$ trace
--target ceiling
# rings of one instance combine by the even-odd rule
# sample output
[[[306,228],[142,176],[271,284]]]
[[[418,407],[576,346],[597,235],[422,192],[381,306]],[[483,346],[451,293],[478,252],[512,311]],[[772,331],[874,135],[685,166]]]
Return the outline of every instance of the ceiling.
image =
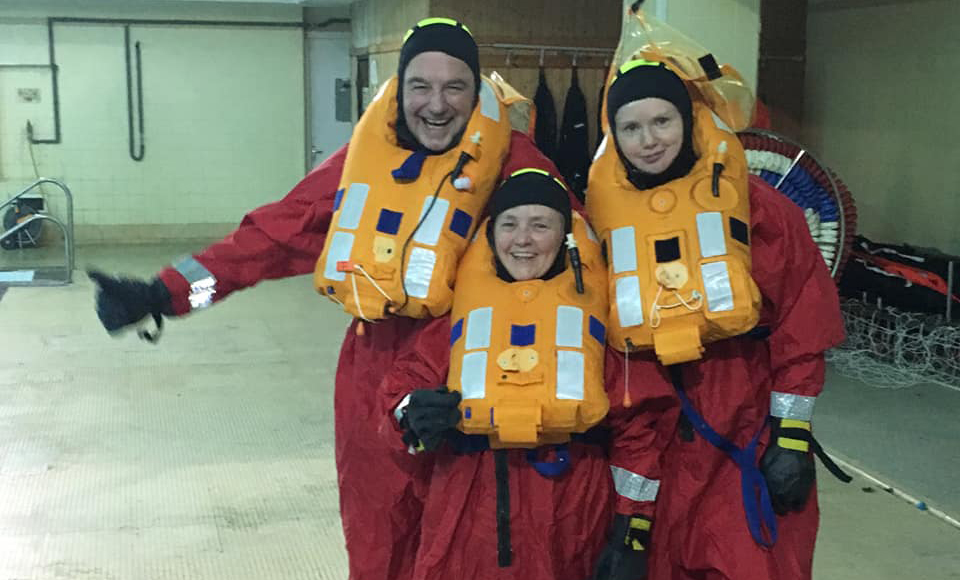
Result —
[[[158,4],[165,3],[196,2],[238,3],[277,4],[290,5],[295,5],[307,7],[330,7],[347,6],[351,4],[352,0],[140,0],[141,2]],[[128,0],[119,0],[125,2]]]

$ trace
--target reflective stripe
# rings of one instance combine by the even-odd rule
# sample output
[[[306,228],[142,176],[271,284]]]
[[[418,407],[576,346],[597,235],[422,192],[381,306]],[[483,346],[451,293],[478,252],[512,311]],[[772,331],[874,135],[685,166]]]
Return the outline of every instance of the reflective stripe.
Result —
[[[410,402],[411,398],[411,394],[409,392],[399,403],[394,410],[394,416],[398,424],[402,421],[404,414],[403,412]]]
[[[730,133],[734,133],[730,127],[714,112],[711,111],[712,117],[717,128]]]
[[[210,271],[192,256],[186,256],[178,261],[173,267],[190,283],[190,293],[188,297],[192,310],[209,307],[213,302],[213,297],[216,293],[217,280]]]
[[[811,426],[809,421],[798,420],[794,419],[782,419],[780,423],[781,428],[791,428],[802,429],[807,431],[811,431]]]
[[[734,306],[732,291],[727,265],[724,261],[701,264],[701,272],[708,303],[709,312],[728,311],[733,310]]]
[[[557,311],[556,346],[561,347],[582,348],[583,336],[583,313],[580,308],[569,306],[558,306]]]
[[[449,201],[438,197],[434,201],[432,197],[427,197],[424,201],[418,221],[423,220],[414,238],[414,241],[426,245],[436,245],[445,222],[447,213],[450,205]],[[431,209],[431,203],[434,205]]]
[[[721,212],[705,212],[697,214],[696,218],[701,254],[702,258],[709,258],[723,255],[727,253],[725,241],[723,218]]]
[[[660,484],[659,480],[650,479],[616,466],[611,466],[612,473],[616,492],[620,495],[634,501],[654,501],[657,496]]]
[[[598,147],[593,159],[594,162],[598,160],[602,156],[606,149],[608,140],[608,134],[604,132],[604,135]]]
[[[369,185],[361,183],[352,183],[345,194],[336,227],[346,229],[355,229],[358,225],[363,213],[369,190]]]
[[[175,263],[172,267],[176,270],[191,284],[198,282],[207,278],[211,278],[215,282],[216,280],[212,273],[204,266],[192,256],[185,256]]]
[[[805,421],[811,421],[816,397],[797,395],[773,391],[771,395],[771,403],[770,414],[775,417]]]
[[[637,270],[637,262],[635,242],[634,226],[627,226],[616,229],[611,232],[611,247],[614,269],[615,274]]]
[[[191,291],[188,297],[191,306],[191,310],[206,308],[212,305],[213,297],[216,292],[215,287],[216,283],[214,278],[210,277],[191,284]]]
[[[327,261],[324,267],[324,277],[330,280],[339,281],[345,280],[346,272],[337,270],[337,262],[349,260],[354,240],[354,234],[348,232],[336,231],[331,238],[330,243],[330,249],[327,256]]]
[[[585,369],[584,356],[581,352],[560,350],[557,353],[557,388],[556,395],[557,399],[574,400],[584,400],[584,375]]]
[[[389,80],[386,82],[382,83],[377,92],[371,100],[371,104],[376,101],[385,93],[387,88],[389,84]]]
[[[466,399],[481,399],[485,397],[486,370],[487,364],[487,354],[484,350],[479,352],[468,353],[463,356],[462,363],[460,380],[463,398]]]
[[[805,452],[809,451],[809,446],[808,442],[800,440],[783,437],[779,437],[777,440],[777,445],[782,448]]]
[[[616,299],[619,322],[622,327],[626,327],[635,326],[643,324],[643,308],[639,285],[639,280],[637,276],[630,276],[617,279],[616,284]]]
[[[467,324],[465,346],[465,350],[470,350],[484,348],[489,348],[490,344],[492,317],[492,307],[481,307],[470,312],[467,318]]]
[[[596,234],[595,230],[588,224],[584,223],[586,227],[587,235],[590,240],[598,244],[600,243],[600,241]]]
[[[411,251],[409,261],[404,276],[404,282],[406,291],[408,296],[421,299],[426,298],[429,292],[430,285],[437,258],[435,252],[426,248],[416,247]]]
[[[479,94],[481,110],[481,114],[495,122],[499,122],[500,116],[499,102],[493,89],[486,80],[482,80]]]

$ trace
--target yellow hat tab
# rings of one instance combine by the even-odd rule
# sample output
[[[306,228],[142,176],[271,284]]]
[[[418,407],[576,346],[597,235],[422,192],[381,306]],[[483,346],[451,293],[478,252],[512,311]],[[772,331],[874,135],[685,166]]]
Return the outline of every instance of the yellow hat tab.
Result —
[[[565,190],[568,190],[567,186],[560,180],[546,171],[538,168],[525,168],[512,172],[508,178],[518,177],[517,176],[529,173],[533,173],[542,175],[551,178],[559,185]]]
[[[435,24],[443,24],[462,28],[469,34],[472,36],[472,33],[467,26],[451,18],[439,17],[431,17],[419,21],[416,25],[407,31],[403,39],[404,43],[416,29]]]

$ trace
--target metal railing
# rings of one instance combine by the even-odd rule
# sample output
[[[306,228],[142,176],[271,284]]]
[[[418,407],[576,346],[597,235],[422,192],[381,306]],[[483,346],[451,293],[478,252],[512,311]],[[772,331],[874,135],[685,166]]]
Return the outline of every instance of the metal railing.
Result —
[[[12,228],[0,234],[0,241],[15,234],[27,227],[30,223],[43,220],[53,222],[60,230],[63,236],[65,251],[64,276],[60,279],[55,279],[44,282],[53,285],[65,285],[71,283],[75,262],[74,243],[73,197],[68,187],[60,181],[48,178],[40,178],[20,192],[0,205],[0,213],[6,207],[14,204],[19,199],[46,182],[57,187],[64,193],[66,200],[66,224],[50,214],[45,210],[37,212],[20,222]]]

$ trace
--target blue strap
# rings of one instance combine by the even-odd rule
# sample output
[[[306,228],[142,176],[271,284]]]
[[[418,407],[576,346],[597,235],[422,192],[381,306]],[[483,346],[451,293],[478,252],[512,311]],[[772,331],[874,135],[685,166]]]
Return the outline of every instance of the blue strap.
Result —
[[[762,426],[747,445],[741,449],[714,431],[701,415],[697,412],[677,381],[680,374],[678,368],[674,376],[674,387],[680,400],[683,412],[698,433],[714,446],[728,454],[741,471],[742,497],[749,530],[756,543],[765,547],[772,547],[777,541],[776,519],[766,482],[757,465],[757,446],[761,435],[770,421],[765,420]],[[764,527],[768,533],[764,536]]]
[[[541,476],[550,478],[559,477],[568,471],[570,467],[570,457],[568,447],[566,444],[555,445],[556,461],[551,462],[543,461],[537,461],[537,449],[529,449],[526,456],[527,461]]]
[[[392,176],[397,180],[406,181],[412,181],[417,179],[420,175],[423,164],[427,156],[427,151],[424,149],[419,149],[410,154],[400,167],[391,171]]]
[[[542,462],[536,460],[538,452],[551,446],[544,446],[528,450],[526,456],[527,460],[542,477],[558,477],[563,475],[571,466],[570,454],[567,444],[554,445],[557,460],[552,462]],[[490,449],[489,438],[485,435],[468,435],[458,431],[450,434],[449,439],[455,453],[460,454],[469,454],[478,453]],[[572,440],[577,441],[592,442],[600,437],[589,437],[585,434],[572,434]]]

